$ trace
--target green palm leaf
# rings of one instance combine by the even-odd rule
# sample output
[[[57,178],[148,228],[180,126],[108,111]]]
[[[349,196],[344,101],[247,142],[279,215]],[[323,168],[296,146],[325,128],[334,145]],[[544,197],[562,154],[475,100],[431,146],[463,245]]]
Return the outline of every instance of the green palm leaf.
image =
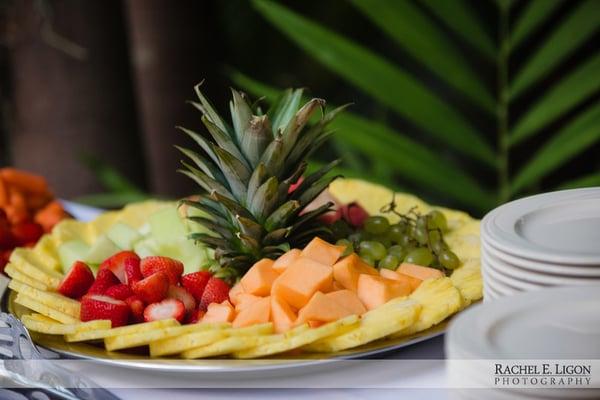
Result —
[[[531,58],[517,75],[510,88],[510,97],[515,98],[534,83],[543,78],[554,67],[567,57],[582,43],[589,37],[598,30],[600,23],[600,2],[593,0],[587,0],[582,3],[572,12],[567,17]]]
[[[515,193],[530,184],[541,178],[583,150],[600,140],[600,101],[593,104],[576,118],[569,123],[536,153],[532,160],[523,168],[515,178],[512,185],[512,191]]]
[[[401,46],[443,80],[472,99],[473,104],[491,113],[495,113],[495,101],[489,91],[471,68],[465,61],[464,57],[455,47],[444,32],[435,25],[432,20],[422,13],[418,8],[408,1],[384,0],[373,1],[363,0],[354,0],[352,3]]]
[[[492,165],[495,160],[494,153],[491,148],[465,118],[436,96],[422,84],[408,74],[372,52],[313,22],[306,19],[278,4],[267,0],[255,0],[254,3],[258,11],[296,43],[323,64],[406,118],[412,121],[449,146],[465,154]]]
[[[562,1],[558,0],[532,0],[520,16],[517,21],[510,38],[511,46],[513,49],[519,46],[525,38],[539,26],[556,8],[562,4]]]
[[[583,176],[561,184],[557,189],[561,190],[578,188],[600,186],[600,171],[584,176]]]

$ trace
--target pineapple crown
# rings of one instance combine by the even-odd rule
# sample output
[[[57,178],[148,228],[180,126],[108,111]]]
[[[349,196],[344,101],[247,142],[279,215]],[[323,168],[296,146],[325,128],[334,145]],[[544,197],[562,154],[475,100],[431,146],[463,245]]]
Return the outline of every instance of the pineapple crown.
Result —
[[[232,99],[230,103],[231,125],[224,121],[201,92],[199,83],[195,88],[199,101],[190,103],[202,113],[202,121],[213,140],[207,140],[202,135],[185,128],[177,127],[199,144],[199,152],[175,146],[192,162],[182,161],[184,168],[178,171],[194,180],[206,192],[193,200],[187,199],[181,202],[199,211],[194,215],[188,214],[188,218],[203,227],[202,231],[192,233],[189,237],[215,249],[215,258],[225,275],[240,276],[255,262],[265,257],[274,259],[291,247],[302,247],[315,236],[330,237],[330,231],[318,218],[330,210],[333,204],[329,203],[307,212],[302,212],[335,178],[326,175],[340,162],[335,160],[313,173],[305,175],[307,164],[306,159],[333,133],[325,128],[345,106],[326,112],[324,99],[313,98],[300,107],[303,89],[287,89],[265,114],[250,103],[244,93],[232,89]],[[291,192],[290,187],[302,177],[302,181]],[[320,118],[315,115],[316,109],[321,109]]]

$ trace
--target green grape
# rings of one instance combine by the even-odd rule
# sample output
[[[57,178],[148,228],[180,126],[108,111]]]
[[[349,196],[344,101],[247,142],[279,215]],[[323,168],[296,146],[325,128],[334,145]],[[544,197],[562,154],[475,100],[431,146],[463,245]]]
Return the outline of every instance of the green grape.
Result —
[[[349,236],[353,231],[349,224],[345,221],[340,219],[340,220],[335,221],[330,227],[335,238],[345,238]]]
[[[362,241],[359,246],[361,258],[363,254],[364,255],[372,257],[375,260],[381,260],[386,256],[387,252],[385,246],[381,243],[374,241]]]
[[[378,264],[379,268],[383,268],[387,269],[394,270],[398,267],[399,263],[400,263],[399,260],[396,256],[389,254],[383,258]]]
[[[364,236],[363,232],[359,231],[356,232],[351,234],[346,237],[353,243],[355,247],[358,247],[358,244],[363,240]]]
[[[379,242],[385,246],[386,248],[391,246],[392,244],[392,242],[389,236],[383,235],[378,235],[372,238],[372,239],[377,242]]]
[[[428,220],[427,216],[419,216],[416,221],[416,227],[419,228],[425,228],[425,230],[428,226]]]
[[[431,242],[431,247],[434,253],[439,255],[442,252],[447,249],[447,246],[443,239],[439,239],[441,240]]]
[[[415,239],[422,245],[424,245],[428,243],[428,232],[427,228],[419,227],[417,227],[415,231]]]
[[[386,217],[380,216],[372,216],[367,218],[364,222],[364,230],[369,233],[376,235],[382,234],[387,232],[390,226],[389,222]]]
[[[438,259],[439,257],[439,261],[442,266],[448,269],[454,269],[458,267],[460,263],[460,262],[456,254],[449,250],[445,250],[440,253]]]
[[[405,234],[406,230],[406,224],[404,224],[398,223],[391,226],[388,235],[391,241],[395,243],[399,243],[400,242],[403,235]]]
[[[371,266],[376,266],[376,262],[374,258],[372,256],[364,255],[360,255],[361,259],[366,263]]]
[[[336,246],[337,245],[345,246],[345,250],[342,254],[342,258],[343,257],[347,256],[354,252],[354,248],[353,244],[350,240],[346,239],[341,239],[336,242]]]
[[[404,234],[404,235],[398,243],[400,246],[405,247],[405,248],[410,246],[413,244],[413,240],[411,236],[407,234]]]
[[[429,228],[433,229],[438,228],[443,232],[447,231],[448,229],[447,222],[446,218],[443,213],[437,210],[434,210],[428,213],[430,224],[433,225]]]
[[[424,266],[428,266],[434,261],[434,257],[432,253],[429,249],[424,247],[419,247],[421,248],[416,248],[410,251],[405,258],[404,261],[408,263]]]
[[[415,238],[416,226],[412,225],[410,225],[407,231],[408,235],[412,238]]]
[[[390,255],[394,256],[399,260],[403,260],[408,252],[401,246],[399,245],[395,245],[390,247],[389,247],[387,251],[389,256]]]

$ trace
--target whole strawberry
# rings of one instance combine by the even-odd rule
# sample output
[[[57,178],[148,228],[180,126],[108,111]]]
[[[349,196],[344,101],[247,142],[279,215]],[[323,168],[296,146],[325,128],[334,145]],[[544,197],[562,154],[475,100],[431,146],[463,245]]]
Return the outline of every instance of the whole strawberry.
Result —
[[[152,256],[150,257],[146,257],[141,260],[140,267],[141,272],[144,277],[147,277],[157,272],[164,272],[169,278],[169,282],[174,285],[177,285],[182,274],[183,274],[184,266],[180,261],[167,257],[159,256]]]
[[[220,303],[229,298],[229,293],[230,287],[226,282],[219,278],[211,277],[207,283],[200,301],[199,306],[199,310],[207,310],[209,304],[214,303]]]
[[[198,272],[190,273],[182,276],[181,281],[182,286],[190,293],[191,293],[198,302],[200,302],[206,286],[212,275],[210,272],[204,271],[200,271]]]
[[[110,320],[113,328],[126,325],[129,318],[130,308],[126,302],[102,295],[87,295],[82,298],[81,303],[80,317],[81,321],[102,320]]]

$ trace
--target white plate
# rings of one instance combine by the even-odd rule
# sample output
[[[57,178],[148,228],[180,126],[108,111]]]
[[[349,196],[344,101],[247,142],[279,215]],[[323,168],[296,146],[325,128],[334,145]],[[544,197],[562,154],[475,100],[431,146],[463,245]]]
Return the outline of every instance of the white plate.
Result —
[[[486,215],[482,222],[482,234],[488,242],[501,250],[514,255],[540,261],[575,264],[600,265],[600,194],[600,188],[588,188],[554,192],[520,199],[501,206]]]
[[[478,359],[512,358],[517,359],[600,359],[600,314],[597,309],[600,302],[600,286],[587,287],[549,288],[534,292],[526,292],[492,302],[478,305],[458,315],[450,324],[446,340],[463,353]]]
[[[500,250],[495,247],[484,238],[481,239],[482,249],[486,249],[487,253],[501,259],[506,262],[519,268],[538,273],[549,274],[560,276],[585,278],[586,277],[600,277],[600,265],[584,265],[558,264],[547,262],[539,262],[516,256]]]
[[[539,272],[534,272],[520,268],[488,253],[486,248],[482,246],[482,263],[488,267],[493,275],[492,279],[497,279],[517,288],[527,289],[539,286],[570,286],[581,285],[600,284],[600,277],[591,277],[579,278],[575,277],[546,274]]]

